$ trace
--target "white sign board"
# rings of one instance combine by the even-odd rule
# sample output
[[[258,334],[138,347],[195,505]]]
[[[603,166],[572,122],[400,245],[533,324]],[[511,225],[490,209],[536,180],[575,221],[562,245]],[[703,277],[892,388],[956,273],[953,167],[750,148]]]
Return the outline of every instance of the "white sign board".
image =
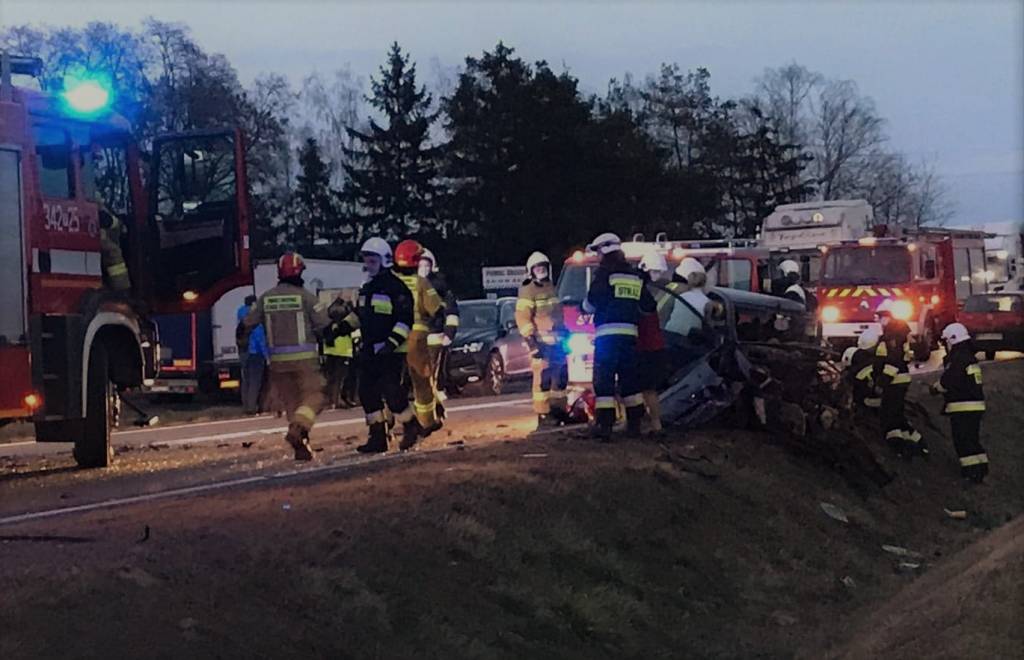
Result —
[[[493,291],[498,290],[517,289],[527,277],[527,270],[525,266],[503,266],[499,267],[482,267],[482,281],[484,290],[488,290]]]

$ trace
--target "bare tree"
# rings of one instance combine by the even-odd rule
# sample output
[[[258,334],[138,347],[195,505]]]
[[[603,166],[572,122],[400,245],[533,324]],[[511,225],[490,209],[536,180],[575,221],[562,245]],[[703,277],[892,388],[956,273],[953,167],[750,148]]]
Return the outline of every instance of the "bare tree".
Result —
[[[331,171],[331,184],[339,189],[346,182],[343,166],[345,159],[345,150],[353,148],[353,140],[347,130],[362,128],[361,118],[365,113],[365,99],[366,81],[364,77],[355,75],[350,66],[346,65],[339,69],[328,79],[317,71],[305,78],[298,96],[298,115],[296,142],[300,143],[311,137],[318,142]]]
[[[801,144],[808,144],[809,104],[812,94],[824,84],[825,80],[822,74],[811,71],[799,64],[794,62],[776,69],[766,69],[757,82],[756,96],[761,100],[761,104],[777,124],[780,138],[788,143]]]

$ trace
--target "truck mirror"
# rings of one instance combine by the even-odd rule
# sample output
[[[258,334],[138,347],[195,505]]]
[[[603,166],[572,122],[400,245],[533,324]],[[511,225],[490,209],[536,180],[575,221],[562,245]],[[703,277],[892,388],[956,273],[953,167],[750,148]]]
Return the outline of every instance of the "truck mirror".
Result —
[[[149,289],[156,307],[163,311],[209,307],[222,295],[233,288],[252,284],[249,260],[247,187],[241,136],[236,130],[183,133],[157,137],[154,142],[150,176],[151,187],[148,229],[152,256],[147,268]]]
[[[924,264],[924,275],[926,279],[934,279],[937,275],[936,266],[936,262],[933,260],[926,260]]]

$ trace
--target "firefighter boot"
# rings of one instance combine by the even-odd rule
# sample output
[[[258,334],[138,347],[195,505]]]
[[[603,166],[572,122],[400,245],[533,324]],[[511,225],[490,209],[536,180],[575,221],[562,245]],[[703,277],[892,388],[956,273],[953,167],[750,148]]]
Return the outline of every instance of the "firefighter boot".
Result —
[[[313,459],[313,455],[310,449],[308,441],[308,432],[298,424],[292,423],[289,426],[285,439],[294,448],[294,459],[298,461],[308,461]]]
[[[403,431],[402,438],[399,444],[400,451],[406,451],[414,447],[418,441],[422,430],[420,425],[417,420],[413,419],[403,425]]]
[[[384,422],[378,422],[369,426],[368,433],[368,439],[366,443],[357,447],[356,451],[360,453],[384,453],[388,450],[387,430]]]

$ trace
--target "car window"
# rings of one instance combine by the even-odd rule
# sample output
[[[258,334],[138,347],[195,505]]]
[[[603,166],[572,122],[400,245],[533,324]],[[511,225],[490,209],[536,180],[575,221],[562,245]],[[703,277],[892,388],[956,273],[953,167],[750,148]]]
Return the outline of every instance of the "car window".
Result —
[[[509,301],[501,304],[500,315],[500,324],[502,328],[507,328],[509,325],[514,323],[515,305],[515,301]]]
[[[65,130],[47,126],[34,126],[33,131],[36,148],[37,169],[41,192],[45,197],[69,199],[74,197],[74,183],[73,166],[70,138]]]
[[[460,329],[471,330],[491,329],[495,327],[498,319],[498,306],[492,302],[467,304],[463,303],[459,303],[460,323]]]

